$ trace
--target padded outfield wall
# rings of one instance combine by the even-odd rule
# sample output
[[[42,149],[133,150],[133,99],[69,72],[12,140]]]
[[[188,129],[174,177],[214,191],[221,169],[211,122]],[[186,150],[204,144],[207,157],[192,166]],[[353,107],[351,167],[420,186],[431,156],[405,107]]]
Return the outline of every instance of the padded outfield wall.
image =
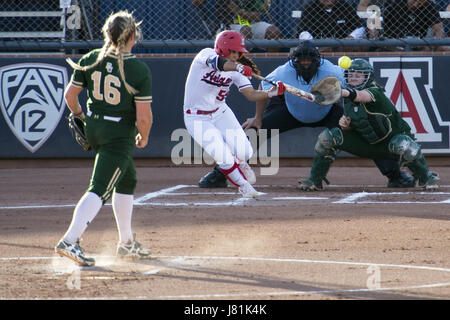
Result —
[[[1,107],[0,132],[0,158],[58,158],[73,157],[78,158],[93,157],[93,152],[86,153],[75,143],[68,130],[66,118],[69,113],[64,103],[63,92],[72,71],[63,57],[0,57],[0,101]],[[449,129],[450,123],[450,76],[448,72],[450,68],[450,56],[377,56],[368,58],[375,68],[377,81],[386,87],[386,93],[394,101],[397,108],[412,128],[425,153],[439,155],[450,155]],[[183,117],[183,100],[185,79],[193,56],[173,57],[154,57],[142,57],[153,73],[153,102],[152,107],[154,119],[149,146],[143,150],[135,150],[136,157],[151,158],[169,158],[175,148],[179,147],[184,126]],[[317,135],[323,129],[301,128],[279,135],[279,153],[281,158],[304,157],[311,157]],[[228,102],[241,122],[254,115],[254,103],[249,102],[233,88],[228,98]],[[264,75],[286,61],[286,57],[255,56],[254,59]],[[80,101],[84,107],[87,98],[82,94]],[[338,57],[328,57],[333,62],[337,62]],[[257,80],[252,80],[255,87],[259,84]]]

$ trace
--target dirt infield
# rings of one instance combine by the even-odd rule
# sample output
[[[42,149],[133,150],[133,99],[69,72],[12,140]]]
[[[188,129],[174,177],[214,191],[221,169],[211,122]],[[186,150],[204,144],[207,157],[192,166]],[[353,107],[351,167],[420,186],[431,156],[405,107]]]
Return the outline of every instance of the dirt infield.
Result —
[[[70,223],[74,206],[88,185],[91,170],[90,165],[74,165],[70,162],[61,162],[57,165],[0,165],[0,299],[103,299],[198,300],[341,299],[450,299],[450,166],[431,166],[441,177],[441,188],[433,192],[424,192],[419,189],[385,189],[385,180],[374,167],[333,166],[328,177],[331,183],[325,191],[312,193],[295,189],[298,178],[307,176],[310,167],[282,167],[276,176],[260,176],[258,167],[256,189],[265,193],[260,200],[242,200],[235,188],[217,189],[201,189],[196,186],[198,179],[208,171],[208,167],[174,167],[138,166],[138,186],[136,191],[133,227],[139,242],[153,250],[153,260],[129,262],[117,261],[114,256],[118,236],[110,203],[106,204],[84,234],[82,245],[87,253],[97,259],[96,267],[78,268],[68,260],[55,256],[53,248]]]

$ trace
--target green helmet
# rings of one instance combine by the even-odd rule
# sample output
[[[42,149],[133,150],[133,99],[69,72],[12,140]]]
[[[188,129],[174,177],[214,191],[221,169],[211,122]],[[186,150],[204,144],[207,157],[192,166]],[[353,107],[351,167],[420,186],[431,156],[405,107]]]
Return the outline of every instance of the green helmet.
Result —
[[[367,60],[358,58],[357,59],[353,59],[351,64],[349,68],[344,71],[344,76],[345,82],[348,87],[360,90],[365,88],[369,86],[374,80],[375,76],[374,75],[374,70],[372,66]],[[354,86],[348,83],[348,73],[353,71],[358,72],[364,73],[366,80],[360,84],[356,86]]]

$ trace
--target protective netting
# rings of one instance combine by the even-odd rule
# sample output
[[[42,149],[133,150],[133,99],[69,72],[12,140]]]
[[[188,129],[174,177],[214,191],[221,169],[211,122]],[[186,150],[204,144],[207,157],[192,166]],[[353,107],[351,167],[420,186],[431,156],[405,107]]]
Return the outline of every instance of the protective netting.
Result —
[[[62,39],[66,41],[77,40],[102,40],[101,28],[108,15],[119,10],[127,10],[134,13],[138,20],[142,20],[143,40],[202,40],[213,39],[219,29],[239,28],[249,39],[296,39],[300,35],[304,38],[371,38],[448,37],[448,17],[450,12],[446,11],[450,0],[271,0],[74,0],[0,0],[0,39]]]

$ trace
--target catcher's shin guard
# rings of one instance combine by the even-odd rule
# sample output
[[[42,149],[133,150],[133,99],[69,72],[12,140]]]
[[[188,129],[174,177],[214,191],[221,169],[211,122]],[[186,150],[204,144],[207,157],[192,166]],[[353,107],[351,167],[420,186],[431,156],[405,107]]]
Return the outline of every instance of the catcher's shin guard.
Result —
[[[334,162],[334,158],[330,156],[323,156],[316,154],[313,160],[313,163],[311,168],[310,177],[306,179],[300,179],[299,182],[298,188],[302,190],[308,191],[323,190],[323,186],[322,182],[324,181],[329,184],[328,179],[327,181],[326,176],[332,163]]]
[[[201,178],[198,184],[200,188],[224,188],[228,187],[228,184],[226,176],[221,172],[220,168],[217,164],[213,171],[210,172]]]
[[[418,186],[427,189],[434,189],[438,188],[438,181],[440,180],[438,175],[430,171],[427,164],[425,159],[422,153],[420,153],[420,156],[414,160],[406,164],[407,168],[412,172]]]
[[[437,182],[440,180],[438,175],[430,171],[427,164],[420,147],[412,138],[406,135],[402,135],[398,134],[392,138],[389,143],[389,149],[392,153],[400,155],[401,159],[401,163],[405,165],[412,173],[415,180],[419,187],[422,187],[426,189],[434,189],[438,188]]]

